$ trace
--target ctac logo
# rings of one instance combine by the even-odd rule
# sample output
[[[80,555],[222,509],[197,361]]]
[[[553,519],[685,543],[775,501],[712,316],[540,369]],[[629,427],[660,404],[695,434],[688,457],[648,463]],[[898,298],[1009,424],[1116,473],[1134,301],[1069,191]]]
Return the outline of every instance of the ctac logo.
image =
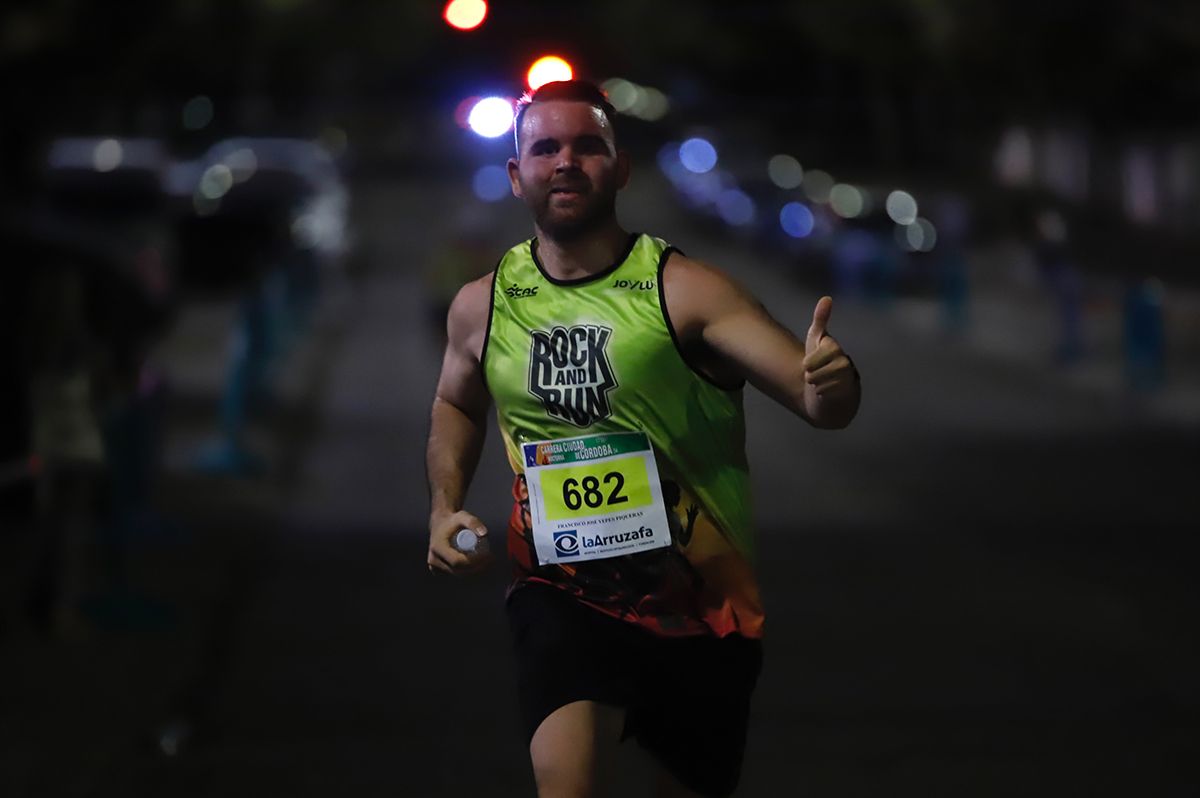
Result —
[[[606,353],[613,330],[604,326],[586,324],[569,327],[554,327],[551,331],[532,330],[528,379],[528,391],[542,401],[546,413],[553,418],[560,419],[579,427],[585,427],[611,416],[612,411],[607,394],[613,388],[618,386]]]
[[[538,292],[538,286],[523,288],[514,282],[510,287],[504,289],[504,293],[511,298],[526,298],[536,296]]]
[[[576,530],[565,530],[553,533],[554,546],[556,553],[561,557],[579,556],[579,544]]]
[[[618,279],[614,281],[611,287],[619,289],[647,291],[652,290],[657,286],[654,280],[629,281],[631,280]]]

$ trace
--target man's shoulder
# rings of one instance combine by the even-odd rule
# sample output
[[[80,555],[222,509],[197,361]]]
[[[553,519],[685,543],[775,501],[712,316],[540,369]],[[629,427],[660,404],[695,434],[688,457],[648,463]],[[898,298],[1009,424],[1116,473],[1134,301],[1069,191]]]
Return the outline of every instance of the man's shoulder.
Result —
[[[487,317],[491,302],[491,294],[494,276],[494,270],[464,284],[457,293],[450,307],[450,324],[452,328],[457,327],[472,329],[486,325]]]
[[[674,288],[677,292],[691,294],[729,291],[737,289],[737,284],[726,271],[709,262],[689,257],[674,249],[669,254],[664,264],[662,277],[665,289]]]
[[[748,307],[761,307],[761,303],[737,280],[725,270],[709,262],[672,253],[664,266],[662,277],[663,295],[669,315],[678,335],[685,340],[701,333],[709,324],[730,313]]]

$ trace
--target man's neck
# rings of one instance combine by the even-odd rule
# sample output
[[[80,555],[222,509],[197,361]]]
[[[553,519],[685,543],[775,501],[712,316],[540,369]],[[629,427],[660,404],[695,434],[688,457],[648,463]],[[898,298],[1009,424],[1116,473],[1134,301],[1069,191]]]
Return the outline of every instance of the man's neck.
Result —
[[[546,272],[552,277],[559,280],[570,280],[584,278],[598,273],[613,265],[627,247],[629,235],[615,222],[596,232],[568,241],[556,241],[535,225],[538,242],[538,258]]]

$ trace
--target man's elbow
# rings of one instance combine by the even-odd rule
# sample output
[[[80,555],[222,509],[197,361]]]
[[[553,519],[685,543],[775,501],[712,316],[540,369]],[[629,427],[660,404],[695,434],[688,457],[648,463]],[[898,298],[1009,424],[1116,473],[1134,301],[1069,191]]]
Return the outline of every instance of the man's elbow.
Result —
[[[857,416],[860,404],[860,396],[857,395],[844,404],[822,406],[816,414],[805,414],[806,420],[816,428],[828,430],[839,430],[847,428]]]
[[[854,418],[857,413],[852,413],[844,417],[826,420],[824,423],[817,425],[819,428],[829,430],[841,430],[849,427]]]
[[[477,402],[465,401],[460,397],[448,397],[438,394],[434,396],[432,412],[435,416],[440,412],[459,415],[476,424],[486,426],[486,421],[488,406],[487,402]]]

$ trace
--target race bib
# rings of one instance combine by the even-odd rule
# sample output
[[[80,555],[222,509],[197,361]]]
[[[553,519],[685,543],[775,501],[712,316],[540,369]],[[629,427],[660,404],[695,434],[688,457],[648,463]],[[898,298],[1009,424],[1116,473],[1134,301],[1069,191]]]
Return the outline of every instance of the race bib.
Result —
[[[646,434],[638,432],[600,434],[522,444],[535,547],[539,564],[560,564],[625,555],[670,546],[671,540],[657,466]]]

